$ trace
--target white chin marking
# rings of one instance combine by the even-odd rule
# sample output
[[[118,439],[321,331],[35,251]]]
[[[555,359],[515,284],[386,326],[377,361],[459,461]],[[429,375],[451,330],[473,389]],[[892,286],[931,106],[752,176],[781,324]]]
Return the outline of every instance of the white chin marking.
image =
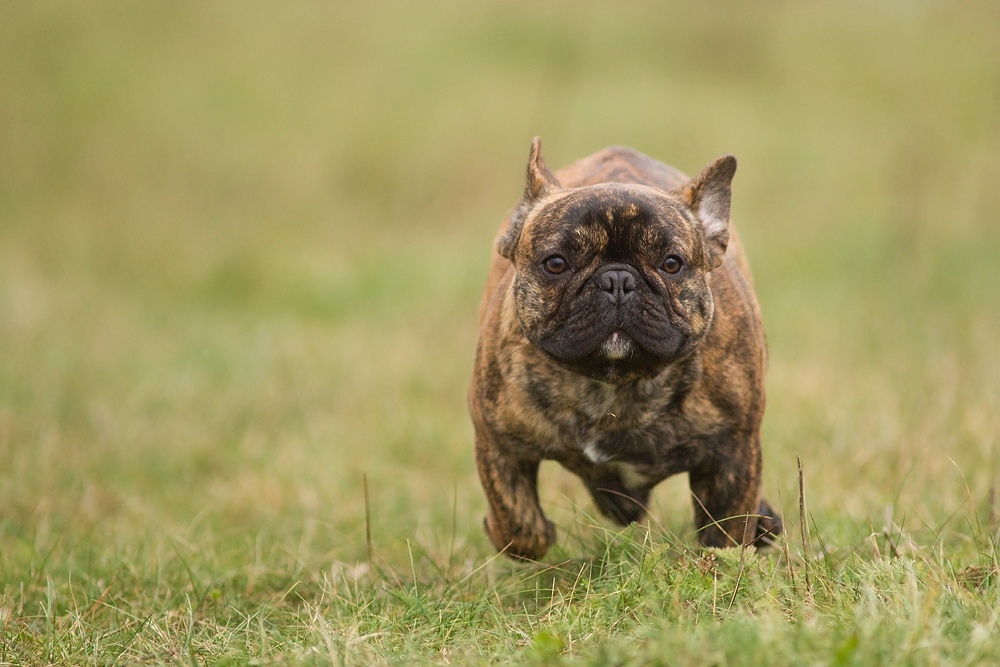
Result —
[[[604,342],[601,349],[604,356],[611,360],[617,360],[622,359],[630,355],[633,349],[633,343],[627,337],[615,332]]]

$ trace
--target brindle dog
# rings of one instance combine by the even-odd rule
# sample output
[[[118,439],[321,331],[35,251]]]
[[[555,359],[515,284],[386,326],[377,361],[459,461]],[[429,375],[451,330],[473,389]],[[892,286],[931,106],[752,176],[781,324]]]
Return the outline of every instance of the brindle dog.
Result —
[[[711,547],[747,544],[781,533],[781,519],[760,495],[762,460],[760,430],[765,404],[766,341],[747,263],[735,231],[728,225],[735,157],[721,156],[692,181],[674,169],[628,148],[611,147],[552,174],[545,164],[537,137],[531,147],[525,193],[501,228],[480,312],[480,334],[468,403],[475,428],[477,469],[490,507],[483,526],[496,548],[515,558],[538,559],[555,541],[555,529],[538,504],[537,475],[541,459],[556,460],[583,480],[601,512],[622,525],[643,518],[652,487],[673,474],[688,472],[700,542]]]

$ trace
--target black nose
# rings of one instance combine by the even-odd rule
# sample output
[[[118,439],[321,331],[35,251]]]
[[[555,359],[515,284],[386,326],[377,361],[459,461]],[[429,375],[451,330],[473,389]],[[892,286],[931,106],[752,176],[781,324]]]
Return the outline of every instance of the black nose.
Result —
[[[599,288],[607,294],[613,303],[617,304],[621,304],[628,300],[632,293],[635,289],[636,285],[634,276],[629,271],[623,270],[609,270],[601,274],[597,282]]]

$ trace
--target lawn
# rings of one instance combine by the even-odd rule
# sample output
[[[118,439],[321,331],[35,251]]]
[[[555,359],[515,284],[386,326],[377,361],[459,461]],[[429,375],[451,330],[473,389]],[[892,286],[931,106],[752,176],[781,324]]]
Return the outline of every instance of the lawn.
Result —
[[[1000,12],[989,2],[701,3],[257,3],[81,4],[46,2],[0,5],[0,665],[242,664],[969,665],[1000,663],[999,499],[1000,391]],[[559,531],[559,544],[537,565],[498,559],[480,527],[485,505],[474,468],[465,394],[476,338],[476,313],[496,226],[520,195],[530,140],[537,134],[554,169],[611,144],[627,144],[693,174],[724,152],[739,156],[732,211],[751,262],[770,344],[764,492],[784,511],[788,540],[773,552],[701,551],[694,539],[686,478],[671,479],[656,490],[649,523],[621,530],[598,518],[582,484],[553,464],[542,467],[541,498]]]

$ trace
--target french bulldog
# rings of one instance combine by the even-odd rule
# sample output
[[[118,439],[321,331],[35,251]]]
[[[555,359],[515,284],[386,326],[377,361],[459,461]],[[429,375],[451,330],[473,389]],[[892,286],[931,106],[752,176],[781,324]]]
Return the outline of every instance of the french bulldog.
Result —
[[[496,549],[515,559],[539,559],[555,541],[555,528],[541,509],[537,489],[539,462],[553,459],[583,480],[601,513],[622,525],[644,518],[651,490],[668,476],[688,472],[699,540],[705,546],[722,547],[765,541],[781,532],[781,518],[761,496],[761,424],[765,407],[766,343],[749,267],[730,217],[731,185],[738,161],[730,154],[717,159],[692,180],[677,170],[627,147],[610,147],[553,173],[546,167],[538,137],[532,142],[524,194],[501,226],[479,315],[479,337],[468,401],[475,432],[475,461],[489,507],[483,526]]]

